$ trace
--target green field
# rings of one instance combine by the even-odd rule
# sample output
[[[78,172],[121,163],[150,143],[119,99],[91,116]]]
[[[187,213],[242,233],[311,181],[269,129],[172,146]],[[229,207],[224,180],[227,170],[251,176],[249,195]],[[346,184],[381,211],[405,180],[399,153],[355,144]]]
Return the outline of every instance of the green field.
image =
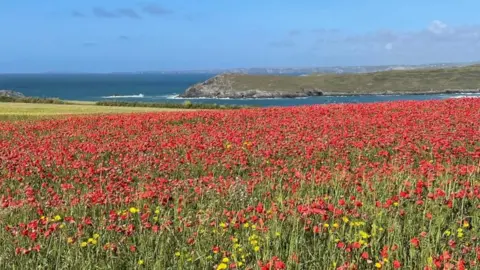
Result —
[[[480,88],[480,65],[473,66],[439,69],[427,69],[401,70],[356,74],[315,74],[307,76],[297,77],[288,76],[256,75],[225,74],[223,81],[226,85],[222,88],[240,91],[256,89],[267,91],[283,91],[287,92],[305,89],[319,89],[326,94],[364,94],[387,93],[414,93],[445,92],[448,90],[475,90]]]
[[[144,112],[182,111],[182,109],[159,108],[137,107],[124,107],[102,106],[98,106],[93,102],[77,102],[75,101],[73,105],[53,104],[25,103],[18,103],[0,102],[0,120],[17,120],[32,119],[58,117],[66,115],[89,114],[102,114],[121,113]]]

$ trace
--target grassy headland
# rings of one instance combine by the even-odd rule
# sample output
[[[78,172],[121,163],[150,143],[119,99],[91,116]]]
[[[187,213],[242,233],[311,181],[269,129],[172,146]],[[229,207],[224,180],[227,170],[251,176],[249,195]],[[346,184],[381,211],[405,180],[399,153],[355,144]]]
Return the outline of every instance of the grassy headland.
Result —
[[[441,93],[480,92],[480,65],[473,66],[439,69],[396,70],[370,73],[354,74],[314,74],[306,76],[283,76],[261,75],[227,74],[220,75],[188,89],[183,96],[188,97],[197,97],[201,96],[210,97],[289,97],[323,95],[357,95],[380,94],[418,94]]]

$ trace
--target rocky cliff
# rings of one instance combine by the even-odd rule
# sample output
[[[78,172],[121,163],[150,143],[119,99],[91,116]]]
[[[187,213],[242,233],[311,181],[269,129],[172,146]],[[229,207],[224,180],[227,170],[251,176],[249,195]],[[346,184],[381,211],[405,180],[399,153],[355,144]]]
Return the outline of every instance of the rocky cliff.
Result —
[[[300,88],[292,87],[292,89],[281,89],[283,90],[268,89],[268,87],[250,87],[247,85],[242,85],[238,83],[237,78],[245,76],[246,75],[230,74],[222,74],[209,79],[201,83],[196,84],[188,88],[180,97],[191,98],[197,98],[201,97],[208,98],[291,98],[313,96],[319,96],[323,94],[320,89],[312,88]]]
[[[18,98],[22,98],[26,97],[22,93],[11,90],[0,90],[0,97],[5,97]]]

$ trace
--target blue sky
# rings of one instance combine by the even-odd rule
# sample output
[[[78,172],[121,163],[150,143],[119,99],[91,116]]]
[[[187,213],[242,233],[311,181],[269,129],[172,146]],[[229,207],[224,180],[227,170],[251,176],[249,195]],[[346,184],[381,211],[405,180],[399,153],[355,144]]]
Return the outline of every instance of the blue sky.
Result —
[[[480,60],[480,1],[476,0],[348,0],[177,0],[173,1],[97,0],[70,1],[62,0],[1,0],[0,5],[0,72],[98,72],[176,70],[247,67],[295,67],[351,65],[416,64],[436,62],[460,62]]]

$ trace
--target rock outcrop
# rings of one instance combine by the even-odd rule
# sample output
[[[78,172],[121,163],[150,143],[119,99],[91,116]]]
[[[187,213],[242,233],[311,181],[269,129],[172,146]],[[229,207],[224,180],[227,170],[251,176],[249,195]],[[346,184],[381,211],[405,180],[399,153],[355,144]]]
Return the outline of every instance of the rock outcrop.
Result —
[[[0,90],[0,97],[4,97],[17,98],[24,98],[25,96],[25,95],[19,92],[18,92],[11,90]]]
[[[228,74],[222,74],[209,79],[201,83],[196,84],[188,88],[180,97],[189,98],[293,98],[313,96],[320,96],[324,94],[320,89],[310,88],[306,88],[286,90],[247,89],[242,88],[242,89],[237,88],[233,79],[236,75]]]

